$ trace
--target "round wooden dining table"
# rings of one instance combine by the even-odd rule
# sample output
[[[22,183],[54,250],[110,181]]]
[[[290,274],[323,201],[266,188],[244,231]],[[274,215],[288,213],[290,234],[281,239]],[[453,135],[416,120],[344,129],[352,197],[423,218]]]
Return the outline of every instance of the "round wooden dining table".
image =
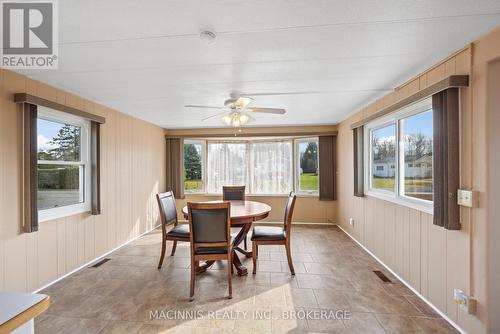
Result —
[[[243,200],[245,201],[229,201],[231,204],[230,214],[232,227],[240,227],[240,229],[234,240],[233,257],[233,265],[235,266],[237,273],[241,276],[247,274],[247,269],[241,262],[236,252],[239,252],[248,258],[252,258],[252,252],[246,251],[239,246],[245,239],[254,221],[265,219],[269,214],[271,207],[264,203],[253,201]],[[203,266],[201,266],[199,272],[206,271],[215,261],[209,261]],[[184,206],[182,210],[185,219],[188,219],[188,207]],[[222,201],[210,201],[204,203],[216,203]]]

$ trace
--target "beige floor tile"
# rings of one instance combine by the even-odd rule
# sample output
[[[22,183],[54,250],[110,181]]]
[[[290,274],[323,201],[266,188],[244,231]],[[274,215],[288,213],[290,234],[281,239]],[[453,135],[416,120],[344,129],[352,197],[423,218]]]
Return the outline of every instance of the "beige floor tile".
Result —
[[[189,302],[190,262],[189,243],[179,243],[175,257],[167,256],[161,269],[156,268],[161,245],[161,234],[157,231],[141,238],[109,255],[110,261],[97,268],[85,268],[42,291],[51,296],[51,308],[35,320],[37,333],[235,333],[384,333],[455,333],[453,328],[391,274],[387,273],[393,283],[382,283],[372,270],[387,271],[337,228],[296,226],[293,231],[292,254],[296,275],[290,275],[284,246],[261,246],[257,274],[252,275],[252,259],[240,256],[241,262],[249,269],[249,274],[244,276],[232,275],[233,299],[227,299],[228,288],[226,272],[227,264],[219,261],[205,273],[196,275],[195,301]],[[238,311],[246,314],[236,319],[155,319],[152,315],[156,311],[202,312],[205,316],[210,312]],[[307,310],[320,311],[347,311],[353,316],[349,319],[300,318],[289,316]],[[172,245],[170,241],[167,245],[169,252]]]
[[[406,316],[402,316],[389,314],[375,314],[376,317],[384,329],[388,334],[403,334],[419,333],[421,327],[418,326],[416,322],[412,321],[412,318]]]
[[[343,320],[344,324],[348,330],[352,334],[385,334],[384,330],[374,315],[370,313],[352,313],[349,319]]]

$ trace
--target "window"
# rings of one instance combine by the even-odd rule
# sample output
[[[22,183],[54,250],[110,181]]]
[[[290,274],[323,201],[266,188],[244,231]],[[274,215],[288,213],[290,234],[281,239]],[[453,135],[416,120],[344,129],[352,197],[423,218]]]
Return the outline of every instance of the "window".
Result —
[[[222,193],[222,186],[239,185],[246,185],[248,180],[247,159],[247,144],[244,142],[208,142],[207,183],[207,193]]]
[[[388,168],[390,165],[394,165],[396,160],[396,127],[394,123],[389,125],[371,130],[371,156],[373,171],[371,178],[371,188],[384,191],[393,192],[395,191],[395,170]]]
[[[432,149],[433,133],[432,120],[433,118],[432,111],[425,111],[403,119],[400,121],[401,131],[401,139],[404,150],[404,162],[405,166],[402,170],[401,194],[405,196],[425,200],[432,201],[433,197],[433,172],[432,167],[433,155]]]
[[[246,192],[251,195],[284,195],[293,190],[297,192],[314,195],[319,194],[318,145],[318,137],[305,139],[278,139],[230,140],[197,140],[185,139],[184,144],[184,188],[186,193],[211,194],[221,194],[223,185],[246,185]]]
[[[90,123],[78,117],[52,110],[48,108],[38,107],[37,134],[38,183],[37,196],[37,201],[39,212],[39,220],[43,221],[71,214],[90,210],[90,176],[89,133]]]
[[[319,186],[318,143],[318,138],[310,138],[308,139],[304,139],[296,140],[296,156],[298,169],[297,170],[296,191],[299,192],[315,194],[319,192]]]
[[[389,116],[368,124],[366,128],[367,166],[366,164],[368,194],[378,196],[424,210],[431,210],[433,197],[433,144],[433,120],[431,99],[426,99],[399,111]]]
[[[274,142],[256,142],[250,144],[251,160],[251,191],[255,194],[284,194],[290,192],[293,186],[293,172],[292,149],[292,141],[276,141]]]
[[[205,146],[204,141],[185,140],[184,145],[184,188],[186,193],[197,193],[204,191],[204,166],[203,166],[205,151]]]

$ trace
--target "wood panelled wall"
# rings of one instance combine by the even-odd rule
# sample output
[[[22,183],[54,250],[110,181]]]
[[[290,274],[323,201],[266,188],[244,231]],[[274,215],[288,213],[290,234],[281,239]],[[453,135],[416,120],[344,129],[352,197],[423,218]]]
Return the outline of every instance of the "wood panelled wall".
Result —
[[[428,300],[468,333],[487,333],[487,306],[488,295],[486,277],[486,253],[488,222],[486,215],[484,199],[488,191],[486,172],[487,159],[486,152],[487,144],[485,132],[487,122],[486,93],[486,65],[490,60],[500,56],[500,28],[398,88],[393,92],[369,105],[340,124],[338,139],[338,224],[374,254]],[[432,215],[369,196],[363,198],[353,197],[353,138],[350,125],[403,98],[441,79],[454,74],[471,74],[471,87],[461,90],[461,116],[460,180],[462,188],[473,189],[479,192],[480,206],[473,209],[461,208],[462,230],[450,231],[432,224]],[[478,316],[470,315],[458,308],[453,299],[453,288],[460,288],[478,299]],[[348,223],[351,217],[355,219],[354,227]]]
[[[0,290],[17,291],[33,291],[53,281],[78,267],[135,237],[157,225],[158,215],[155,194],[165,188],[165,148],[164,129],[76,96],[32,80],[10,71],[0,70]],[[101,163],[102,203],[102,215],[92,216],[87,213],[75,215],[52,221],[41,222],[38,232],[27,234],[21,233],[22,202],[22,121],[20,107],[13,102],[13,94],[24,92],[103,116],[107,121],[102,127]]]

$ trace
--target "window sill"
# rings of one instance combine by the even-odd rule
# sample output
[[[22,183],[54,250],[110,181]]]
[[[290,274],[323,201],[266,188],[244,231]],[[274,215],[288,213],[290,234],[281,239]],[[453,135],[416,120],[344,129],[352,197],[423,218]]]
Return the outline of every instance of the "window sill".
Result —
[[[89,213],[90,215],[91,209],[87,208],[76,208],[72,210],[71,210],[52,211],[54,209],[42,210],[41,209],[38,213],[39,219],[38,218],[39,223],[41,223],[54,220],[71,216],[84,213]],[[51,211],[53,212],[43,212],[45,211]],[[67,208],[65,207],[60,207],[63,208]]]
[[[396,196],[380,192],[373,191],[369,191],[365,193],[367,197],[371,197],[379,199],[403,206],[422,212],[433,215],[433,203],[429,202],[425,203],[418,200],[413,200],[409,198],[403,197],[396,197]]]

